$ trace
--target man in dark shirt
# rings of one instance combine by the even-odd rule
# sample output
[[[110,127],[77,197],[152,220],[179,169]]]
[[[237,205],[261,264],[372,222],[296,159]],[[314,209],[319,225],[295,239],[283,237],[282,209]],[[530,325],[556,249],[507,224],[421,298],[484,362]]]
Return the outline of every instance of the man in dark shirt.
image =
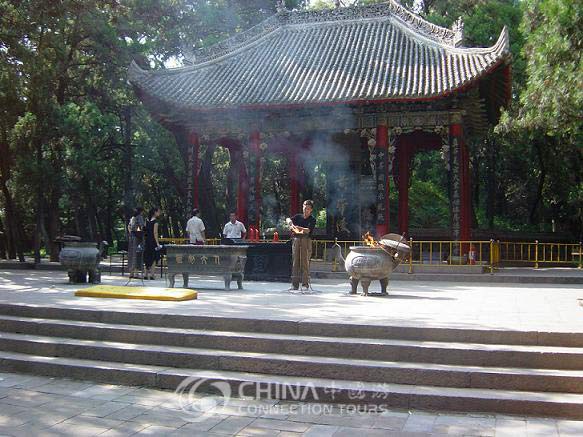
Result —
[[[309,270],[312,247],[311,236],[316,224],[315,218],[311,215],[313,210],[313,200],[306,200],[303,204],[303,214],[297,214],[292,217],[290,226],[293,240],[292,245],[293,262],[292,275],[292,289],[298,290],[301,279],[302,289],[308,290],[310,282]]]

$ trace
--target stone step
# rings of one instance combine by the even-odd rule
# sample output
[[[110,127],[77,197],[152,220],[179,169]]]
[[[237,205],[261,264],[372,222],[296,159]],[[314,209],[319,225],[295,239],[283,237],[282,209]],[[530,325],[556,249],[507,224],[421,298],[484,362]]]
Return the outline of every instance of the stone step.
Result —
[[[139,365],[150,364],[167,367],[209,369],[291,376],[349,380],[373,382],[450,387],[573,393],[583,393],[583,371],[497,367],[485,367],[337,358],[271,353],[258,353],[182,347],[123,343],[6,333],[0,333],[0,350],[35,355],[69,358],[88,358],[101,361],[120,362]]]
[[[122,363],[32,355],[10,352],[0,352],[0,368],[4,371],[29,373],[89,380],[114,384],[138,385],[166,389],[175,389],[187,378],[191,378],[192,384],[186,387],[198,386],[198,391],[207,391],[213,382],[223,382],[228,384],[232,393],[255,397],[260,394],[263,398],[269,393],[275,399],[298,400],[293,394],[303,393],[302,401],[310,401],[377,406],[386,408],[422,409],[548,416],[571,418],[583,418],[583,395],[579,394],[499,390],[405,385],[397,384],[357,382],[339,379],[326,379],[267,375],[251,373],[194,369],[178,369],[152,365],[131,365]]]
[[[199,330],[86,322],[79,321],[20,317],[0,315],[0,332],[42,335],[80,339],[213,349],[265,353],[278,353],[282,354],[392,361],[400,361],[477,366],[538,368],[547,369],[583,370],[583,348],[444,342],[325,337],[278,334]]]
[[[4,304],[0,305],[0,315],[107,323],[143,326],[239,332],[267,333],[342,338],[392,339],[426,341],[518,345],[532,345],[562,347],[583,347],[583,333],[563,332],[514,331],[505,330],[398,326],[341,323],[305,320],[263,319],[190,315],[93,310],[84,308],[67,308],[22,304]]]

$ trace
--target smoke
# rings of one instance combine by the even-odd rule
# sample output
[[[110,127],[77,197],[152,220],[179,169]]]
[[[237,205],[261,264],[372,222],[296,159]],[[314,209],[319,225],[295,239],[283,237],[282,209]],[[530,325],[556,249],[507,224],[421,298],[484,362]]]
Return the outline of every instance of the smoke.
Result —
[[[314,171],[317,165],[324,171],[326,180],[325,205],[316,205],[317,209],[325,207],[329,216],[334,217],[334,226],[333,233],[346,236],[360,233],[360,210],[362,201],[374,203],[375,193],[364,193],[360,191],[361,175],[361,155],[360,138],[353,133],[344,134],[340,132],[321,131],[310,134],[307,148],[298,155],[298,161],[310,180],[314,180]]]

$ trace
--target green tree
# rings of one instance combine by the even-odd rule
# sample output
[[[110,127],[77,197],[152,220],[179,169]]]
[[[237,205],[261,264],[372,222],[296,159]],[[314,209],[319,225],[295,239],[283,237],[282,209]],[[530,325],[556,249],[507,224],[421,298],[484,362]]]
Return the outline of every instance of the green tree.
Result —
[[[128,66],[134,58],[145,68],[159,68],[189,60],[194,51],[250,27],[276,11],[277,1],[258,0],[234,3],[223,0],[125,0],[88,1],[64,0],[57,2],[30,0],[19,2],[0,0],[0,209],[0,232],[5,231],[3,240],[11,258],[15,256],[20,241],[23,250],[33,235],[37,261],[43,241],[54,260],[57,254],[54,238],[61,233],[74,233],[91,240],[122,238],[128,213],[136,203],[162,206],[167,214],[162,226],[164,233],[180,233],[183,227],[186,178],[186,143],[175,139],[142,109],[126,79]],[[305,6],[303,0],[288,0],[287,7],[294,8]]]
[[[34,212],[34,227],[36,258],[40,256],[41,239],[45,241],[54,260],[57,254],[53,240],[70,224],[74,224],[73,231],[93,239],[111,236],[118,190],[123,187],[124,171],[117,163],[127,161],[136,154],[134,136],[139,129],[128,116],[137,105],[132,91],[125,80],[127,64],[136,56],[153,65],[160,65],[180,52],[180,24],[189,20],[189,10],[184,2],[141,2],[137,1],[79,2],[74,1],[46,2],[32,0],[18,3],[0,1],[1,56],[7,61],[0,68],[1,87],[13,93],[2,92],[1,99],[14,101],[2,114],[2,148],[11,153],[3,154],[2,181],[4,206],[9,206],[11,196],[21,199],[23,209]],[[21,195],[11,194],[7,178],[12,178],[12,191]],[[108,191],[102,197],[101,189]]]
[[[528,60],[527,65],[528,82],[520,97],[520,108],[517,123],[527,129],[541,131],[550,136],[559,137],[581,147],[583,128],[581,117],[583,110],[583,63],[581,55],[583,48],[583,3],[566,0],[526,0],[525,4],[524,19],[521,28],[527,39],[524,52]]]
[[[565,0],[529,0],[524,2],[524,15],[521,29],[526,38],[523,53],[526,60],[526,80],[515,105],[504,116],[498,132],[507,138],[520,138],[531,147],[535,158],[531,172],[536,179],[536,190],[529,216],[531,222],[539,221],[546,215],[546,222],[554,220],[564,224],[581,238],[583,226],[583,156],[581,115],[583,111],[583,62],[581,58],[583,35],[581,24],[583,5]]]

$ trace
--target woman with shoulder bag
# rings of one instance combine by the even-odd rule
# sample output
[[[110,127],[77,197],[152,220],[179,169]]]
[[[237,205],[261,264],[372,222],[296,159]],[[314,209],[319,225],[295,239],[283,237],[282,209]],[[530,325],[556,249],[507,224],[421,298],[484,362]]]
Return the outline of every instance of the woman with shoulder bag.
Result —
[[[154,263],[160,259],[160,251],[161,247],[159,243],[159,236],[158,231],[159,225],[157,220],[160,215],[160,208],[155,207],[150,209],[147,220],[145,230],[144,262],[146,267],[145,278],[153,280],[155,279],[153,267]]]
[[[130,273],[130,278],[136,277],[136,274],[142,272],[143,256],[143,245],[145,222],[143,215],[143,207],[137,207],[128,224],[128,232],[129,236],[128,243],[128,269]]]

